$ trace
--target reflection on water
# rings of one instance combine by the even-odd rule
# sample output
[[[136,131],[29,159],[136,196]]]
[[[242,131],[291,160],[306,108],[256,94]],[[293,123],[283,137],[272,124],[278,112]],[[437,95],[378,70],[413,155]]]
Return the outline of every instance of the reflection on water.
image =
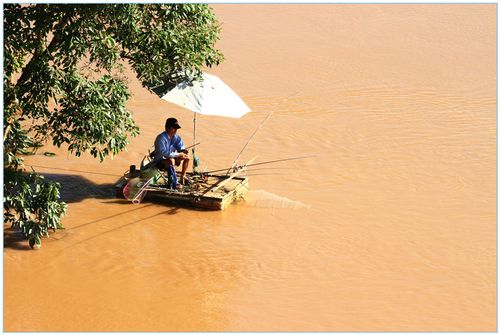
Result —
[[[267,191],[263,190],[250,190],[245,194],[244,199],[244,205],[261,208],[268,208],[291,209],[306,208],[310,208],[311,206],[302,203],[298,201],[291,200],[285,197],[281,197],[277,195]]]

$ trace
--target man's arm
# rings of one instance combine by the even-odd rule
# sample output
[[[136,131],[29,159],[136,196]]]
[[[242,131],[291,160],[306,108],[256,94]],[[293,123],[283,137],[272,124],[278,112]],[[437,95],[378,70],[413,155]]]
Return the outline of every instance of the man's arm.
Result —
[[[177,138],[177,140],[174,145],[175,149],[177,150],[177,154],[181,153],[187,154],[188,152],[185,148],[184,144],[179,135]]]

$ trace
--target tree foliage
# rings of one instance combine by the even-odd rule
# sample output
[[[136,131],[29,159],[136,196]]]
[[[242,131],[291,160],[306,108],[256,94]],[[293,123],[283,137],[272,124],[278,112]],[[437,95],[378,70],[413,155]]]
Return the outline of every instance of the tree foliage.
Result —
[[[47,181],[34,172],[26,173],[22,156],[31,150],[49,141],[58,146],[66,145],[70,153],[79,156],[86,152],[102,161],[108,156],[116,154],[125,148],[130,136],[136,136],[139,130],[126,106],[130,94],[123,71],[124,64],[130,66],[145,87],[151,88],[171,83],[188,76],[200,76],[202,67],[216,65],[223,61],[223,55],[214,46],[219,37],[220,29],[216,18],[208,5],[192,4],[101,4],[97,5],[67,4],[4,4],[4,215],[5,221],[21,228],[30,241],[30,245],[40,244],[40,237],[51,229],[62,228],[60,218],[66,211],[66,206],[59,198],[60,185]]]

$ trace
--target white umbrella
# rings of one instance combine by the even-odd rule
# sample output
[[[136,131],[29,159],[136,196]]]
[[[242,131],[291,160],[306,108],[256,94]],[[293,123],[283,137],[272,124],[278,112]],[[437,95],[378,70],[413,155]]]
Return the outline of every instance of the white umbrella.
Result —
[[[249,112],[250,108],[246,105],[236,93],[219,78],[213,75],[207,73],[203,73],[202,80],[191,81],[185,81],[180,83],[161,97],[162,99],[181,106],[194,112],[206,115],[222,116],[226,117],[239,118]]]
[[[226,117],[239,118],[251,111],[250,109],[237,94],[218,77],[204,72],[201,80],[189,80],[181,82],[171,89],[166,92],[159,90],[154,90],[164,100],[176,104],[194,112],[194,127],[193,131],[194,137],[193,143],[196,143],[196,113],[207,115],[222,116]],[[195,159],[194,154],[194,146],[193,149],[193,159]]]

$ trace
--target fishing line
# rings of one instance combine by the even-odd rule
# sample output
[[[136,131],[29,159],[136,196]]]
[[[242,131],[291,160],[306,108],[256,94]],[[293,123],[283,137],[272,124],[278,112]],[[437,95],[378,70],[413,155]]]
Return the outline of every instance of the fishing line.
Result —
[[[279,167],[265,167],[261,168],[253,168],[245,170],[247,171],[252,171],[250,172],[261,170],[292,170],[295,168]]]
[[[272,176],[270,175],[279,176],[283,176],[287,174],[281,173],[258,173],[256,174],[244,174],[239,176],[246,177],[263,176]]]
[[[36,165],[31,165],[29,166],[33,167],[58,170],[72,172],[77,172],[89,174],[104,175],[108,176],[121,177],[122,175],[111,174],[105,173],[93,172],[78,170],[65,169],[61,168],[51,167]]]

